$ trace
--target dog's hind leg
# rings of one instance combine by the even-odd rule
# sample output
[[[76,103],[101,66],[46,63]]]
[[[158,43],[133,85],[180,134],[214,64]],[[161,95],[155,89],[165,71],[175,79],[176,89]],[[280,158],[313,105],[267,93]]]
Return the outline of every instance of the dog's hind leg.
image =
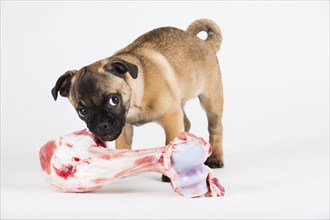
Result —
[[[184,130],[185,132],[189,132],[191,127],[191,124],[184,110],[184,104],[185,103],[181,104],[182,110],[184,117],[184,122],[183,120],[184,124]]]
[[[188,118],[187,117],[186,113],[185,113],[183,109],[184,117],[184,130],[185,132],[189,132],[191,127],[191,124]]]
[[[213,83],[213,88],[209,88],[200,95],[199,96],[200,102],[206,112],[208,121],[209,141],[213,148],[212,155],[206,160],[205,164],[212,168],[220,168],[224,166],[223,152],[222,143],[222,138],[223,133],[222,124],[221,119],[222,121],[223,105],[223,93],[221,88],[218,83]],[[221,83],[221,80],[218,82]]]

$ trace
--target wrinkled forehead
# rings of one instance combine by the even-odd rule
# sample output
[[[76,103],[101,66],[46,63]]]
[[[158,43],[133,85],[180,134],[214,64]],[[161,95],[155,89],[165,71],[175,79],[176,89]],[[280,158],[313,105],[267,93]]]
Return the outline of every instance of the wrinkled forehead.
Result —
[[[129,95],[127,92],[128,89],[124,79],[108,72],[104,71],[98,71],[102,69],[96,67],[91,68],[87,66],[81,69],[78,74],[74,84],[75,86],[71,91],[75,94],[71,94],[76,98],[76,102],[83,100],[84,102],[88,102],[92,100],[94,104],[98,104],[103,101],[105,96],[112,93],[116,93],[121,94],[124,100],[127,100]]]
[[[83,69],[80,73],[79,71],[79,76],[75,84],[75,90],[77,93],[77,95],[84,97],[90,97],[94,96],[98,93],[101,88],[98,86],[99,82],[99,79],[97,79],[101,76],[98,76],[85,68],[83,68]]]

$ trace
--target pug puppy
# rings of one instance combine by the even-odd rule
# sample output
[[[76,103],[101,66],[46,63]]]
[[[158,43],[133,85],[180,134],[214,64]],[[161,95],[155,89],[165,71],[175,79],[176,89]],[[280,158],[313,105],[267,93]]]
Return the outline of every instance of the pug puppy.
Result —
[[[186,31],[171,27],[164,27],[153,30],[141,36],[129,45],[110,56],[77,70],[68,71],[60,76],[51,92],[56,101],[58,94],[69,99],[81,120],[85,121],[88,128],[96,137],[105,141],[111,141],[116,140],[116,149],[130,149],[132,143],[133,127],[150,122],[158,122],[166,132],[166,145],[171,141],[182,131],[189,131],[190,123],[184,111],[185,102],[193,98],[198,97],[202,106],[205,110],[208,121],[209,141],[213,147],[212,155],[207,159],[206,164],[212,168],[219,168],[224,166],[222,141],[223,90],[220,70],[216,54],[220,48],[222,40],[222,34],[216,23],[208,19],[200,19],[191,24]],[[207,33],[207,38],[203,40],[197,37],[198,33],[203,31]]]

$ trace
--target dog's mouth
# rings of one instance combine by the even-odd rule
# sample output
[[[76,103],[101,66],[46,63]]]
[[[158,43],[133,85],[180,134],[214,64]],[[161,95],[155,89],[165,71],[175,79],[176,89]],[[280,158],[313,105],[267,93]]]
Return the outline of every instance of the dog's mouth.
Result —
[[[113,141],[117,139],[121,133],[125,123],[125,121],[118,120],[114,119],[110,120],[98,121],[94,121],[91,123],[87,123],[87,126],[91,132],[95,135],[96,139],[103,141],[110,142],[108,141]]]
[[[99,135],[101,134],[95,134],[97,139],[101,140],[102,141],[112,141],[118,138],[121,132],[118,132],[110,134],[105,134]]]

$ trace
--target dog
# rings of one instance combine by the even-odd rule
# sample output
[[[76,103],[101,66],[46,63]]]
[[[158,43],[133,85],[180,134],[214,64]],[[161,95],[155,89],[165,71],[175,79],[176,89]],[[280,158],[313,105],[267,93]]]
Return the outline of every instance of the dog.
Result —
[[[213,147],[213,152],[205,163],[212,168],[220,168],[224,166],[222,140],[223,91],[220,68],[216,54],[220,48],[222,40],[222,35],[220,29],[216,23],[208,19],[200,19],[190,24],[186,31],[171,27],[164,27],[155,29],[139,37],[126,47],[118,51],[108,58],[103,59],[77,70],[68,71],[59,77],[51,92],[55,101],[59,95],[67,97],[76,110],[78,115],[86,124],[89,130],[99,139],[106,141],[115,141],[116,149],[130,149],[132,143],[133,127],[150,122],[158,122],[165,131],[166,139],[165,144],[169,143],[182,131],[189,132],[191,124],[185,113],[184,108],[185,102],[197,96],[206,113],[208,121],[209,141]],[[198,33],[203,31],[207,33],[207,38],[203,40],[197,37]]]

